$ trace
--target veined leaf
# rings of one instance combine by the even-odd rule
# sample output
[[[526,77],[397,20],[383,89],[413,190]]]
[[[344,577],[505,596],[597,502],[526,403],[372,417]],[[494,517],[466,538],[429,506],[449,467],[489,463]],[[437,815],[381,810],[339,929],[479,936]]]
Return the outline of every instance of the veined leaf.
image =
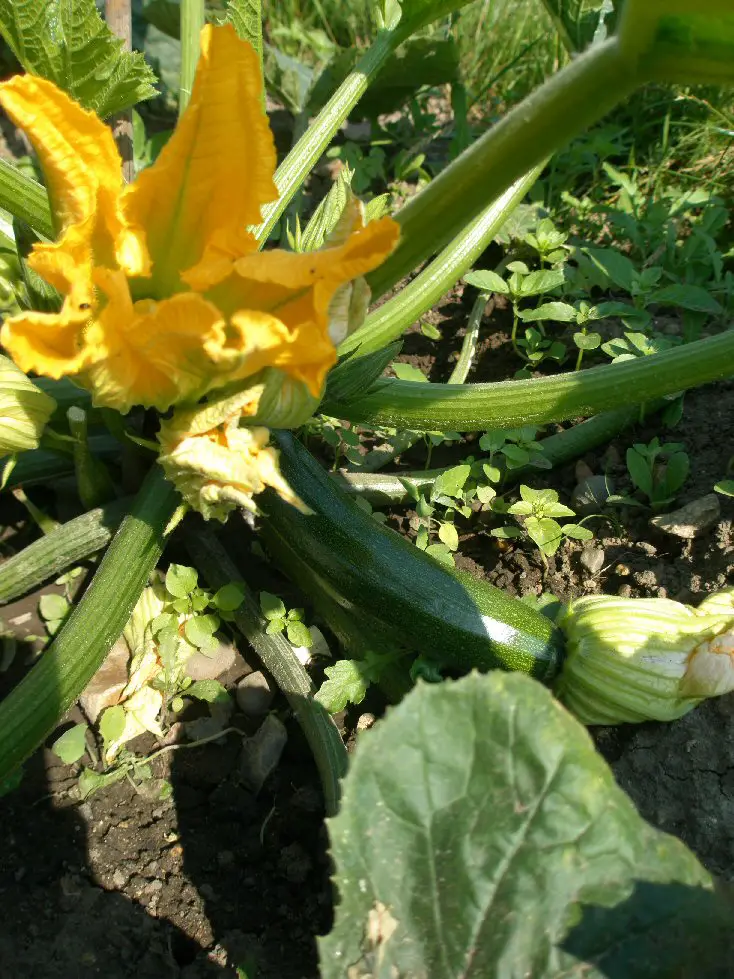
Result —
[[[493,673],[419,686],[359,740],[345,781],[341,812],[329,825],[339,896],[333,932],[319,941],[323,979],[414,977],[437,979],[511,979],[522,975],[540,979],[623,977],[629,979],[711,976],[710,959],[724,965],[729,954],[730,907],[712,891],[711,878],[681,842],[649,826],[637,813],[583,729],[540,684],[522,675]]]
[[[227,7],[227,20],[232,23],[239,37],[250,42],[256,50],[262,63],[263,48],[262,33],[262,17],[261,0],[228,0]]]
[[[122,51],[122,41],[111,32],[100,16],[93,0],[0,0],[0,32],[26,71],[51,80],[82,104],[104,118],[155,95],[155,77],[141,54]]]
[[[566,0],[543,0],[558,29],[564,43],[571,52],[581,51],[590,45],[595,39],[604,37],[613,30],[616,19],[617,10],[621,5],[620,0]]]

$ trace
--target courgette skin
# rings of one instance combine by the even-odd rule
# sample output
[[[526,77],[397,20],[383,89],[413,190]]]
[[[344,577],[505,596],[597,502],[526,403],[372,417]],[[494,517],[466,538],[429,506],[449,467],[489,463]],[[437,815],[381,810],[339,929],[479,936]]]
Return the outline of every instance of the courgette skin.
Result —
[[[362,611],[368,619],[378,619],[409,647],[420,650],[446,668],[459,670],[500,668],[523,672],[548,683],[560,668],[564,647],[562,635],[546,617],[518,600],[464,572],[440,564],[393,531],[378,524],[338,488],[314,458],[289,432],[278,432],[273,435],[280,454],[281,471],[297,495],[314,511],[306,516],[268,490],[257,499],[263,513],[265,537],[275,533],[310,570],[333,600],[359,618]],[[301,583],[294,561],[295,579],[308,593],[308,582]]]

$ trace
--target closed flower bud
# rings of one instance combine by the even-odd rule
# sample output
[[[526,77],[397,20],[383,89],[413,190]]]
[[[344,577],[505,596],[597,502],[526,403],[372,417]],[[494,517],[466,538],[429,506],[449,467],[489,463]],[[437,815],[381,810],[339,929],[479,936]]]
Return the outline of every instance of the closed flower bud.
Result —
[[[37,448],[44,429],[56,406],[56,401],[32,383],[24,373],[7,357],[0,355],[0,456]]]
[[[560,624],[567,640],[567,656],[555,689],[557,696],[580,720],[589,725],[673,720],[684,715],[704,699],[734,690],[734,606],[731,591],[709,596],[697,609],[666,599],[628,599],[611,596],[589,596],[571,602]]]

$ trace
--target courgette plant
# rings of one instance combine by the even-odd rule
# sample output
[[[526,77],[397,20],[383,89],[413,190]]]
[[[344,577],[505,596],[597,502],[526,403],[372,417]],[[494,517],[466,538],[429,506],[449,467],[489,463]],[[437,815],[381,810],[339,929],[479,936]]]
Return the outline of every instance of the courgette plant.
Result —
[[[732,689],[732,599],[729,593],[709,599],[698,611],[672,603],[579,600],[554,625],[539,611],[432,559],[371,519],[329,475],[292,434],[319,411],[360,424],[415,431],[490,431],[598,415],[565,435],[566,453],[629,422],[629,407],[734,374],[734,334],[730,331],[643,358],[548,377],[488,384],[419,383],[382,377],[402,333],[468,271],[555,151],[639,87],[651,81],[734,83],[734,17],[728,0],[626,0],[613,33],[603,36],[609,4],[587,4],[575,24],[593,24],[597,39],[483,135],[390,218],[366,212],[347,187],[337,186],[298,240],[299,251],[261,249],[350,112],[401,44],[431,23],[463,7],[467,0],[381,0],[376,37],[278,167],[262,103],[260,21],[248,0],[229,0],[224,23],[205,26],[204,0],[181,0],[182,63],[179,125],[156,161],[126,187],[110,131],[100,121],[152,95],[154,78],[139,55],[123,52],[89,0],[66,5],[0,0],[0,30],[28,74],[0,84],[0,103],[34,143],[46,185],[0,160],[0,206],[35,232],[32,252],[19,254],[32,306],[5,320],[1,343],[22,371],[41,377],[1,389],[11,399],[0,436],[6,456],[5,483],[75,470],[83,498],[104,505],[48,535],[2,567],[0,585],[5,602],[106,545],[120,516],[97,490],[84,414],[69,437],[58,432],[68,408],[100,419],[112,436],[139,447],[135,465],[147,473],[84,595],[26,678],[0,704],[0,780],[8,777],[49,734],[101,664],[131,614],[174,526],[192,509],[221,522],[238,506],[259,512],[263,536],[277,563],[300,584],[343,643],[357,657],[377,640],[396,655],[385,686],[396,700],[409,688],[414,656],[446,675],[502,667],[555,685],[559,696],[587,723],[678,717],[705,697]],[[254,601],[233,616],[287,692],[316,753],[333,812],[345,759],[337,733],[282,639],[266,635]],[[503,975],[511,972],[471,971],[418,954],[383,955],[400,922],[368,887],[360,899],[361,951],[338,934],[325,945],[333,959],[363,955],[360,975]],[[192,555],[215,588],[228,557],[205,529],[190,538]],[[674,848],[665,872],[650,871],[645,879],[711,888],[707,875]],[[475,677],[465,689],[475,721],[486,691]],[[524,697],[523,687],[495,677],[485,689]],[[549,728],[566,725],[551,700],[540,700]],[[629,866],[619,878],[614,900],[631,894]],[[548,3],[568,27],[574,4]],[[548,934],[557,941],[567,923],[561,907]],[[367,307],[392,289],[395,294],[370,313]],[[350,807],[336,826],[346,839]],[[585,886],[592,897],[599,880],[591,872]],[[620,802],[614,819],[632,819]],[[10,426],[24,417],[22,436]]]

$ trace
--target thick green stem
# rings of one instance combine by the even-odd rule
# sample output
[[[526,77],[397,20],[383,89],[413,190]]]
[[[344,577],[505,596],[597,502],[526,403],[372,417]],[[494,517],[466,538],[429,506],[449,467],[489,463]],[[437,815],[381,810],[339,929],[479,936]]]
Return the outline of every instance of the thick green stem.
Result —
[[[276,201],[262,208],[263,219],[261,224],[253,230],[258,242],[263,245],[281,215],[341,126],[388,58],[405,37],[400,31],[380,31],[375,40],[312,123],[276,171],[275,182],[280,196]]]
[[[192,90],[200,53],[200,34],[205,22],[205,0],[181,0],[181,28],[180,32],[181,44],[181,62],[179,92],[179,114],[183,113],[189,102]]]
[[[55,234],[47,192],[41,184],[26,175],[7,161],[0,159],[0,206],[29,225],[37,232],[47,238],[53,238]]]
[[[131,505],[131,499],[122,499],[89,511],[69,521],[27,546],[21,551],[0,564],[0,604],[8,603],[79,563],[104,547],[110,540]]]
[[[367,277],[374,296],[382,295],[429,256],[448,242],[490,201],[499,198],[513,182],[536,166],[589,125],[596,121],[633,91],[638,81],[634,61],[622,55],[615,39],[594,46],[555,75],[510,112],[496,125],[464,152],[419,194],[410,200],[396,217],[402,228],[401,242],[387,261]]]
[[[362,327],[344,341],[339,349],[340,356],[353,351],[359,357],[381,348],[400,336],[414,322],[427,311],[467,272],[493,239],[511,213],[535,183],[542,167],[536,167],[526,174],[461,230],[436,259],[401,291],[369,315]]]
[[[631,405],[611,412],[603,413],[541,440],[544,458],[554,467],[564,464],[603,444],[639,420],[640,406]],[[344,492],[352,496],[363,496],[374,505],[383,506],[413,503],[415,498],[408,490],[406,485],[421,493],[430,489],[437,477],[447,470],[441,468],[432,470],[382,474],[360,471],[334,473],[332,477]],[[529,465],[511,470],[509,474],[512,483],[534,470]],[[648,406],[650,411],[658,410],[665,402],[656,402]]]
[[[16,769],[43,741],[53,730],[62,716],[84,689],[121,633],[163,549],[166,531],[180,499],[157,466],[151,471],[130,513],[121,526],[85,594],[40,660],[0,704],[0,781]]]
[[[308,675],[293,653],[293,648],[284,636],[266,633],[258,604],[252,592],[244,585],[244,600],[234,614],[235,625],[252,646],[285,695],[311,747],[323,786],[327,815],[334,815],[338,809],[340,790],[340,780],[347,770],[347,753],[334,721],[322,705],[314,699],[314,688]],[[201,571],[212,589],[217,589],[234,580],[241,580],[241,575],[225,550],[210,531],[199,525],[187,538],[187,547],[196,565]]]
[[[342,404],[330,404],[329,412],[337,417],[368,425],[429,431],[479,431],[566,420],[643,402],[734,375],[734,330],[720,335],[691,343],[666,352],[606,366],[539,379],[460,385],[409,382],[387,379],[379,380],[365,397]]]

